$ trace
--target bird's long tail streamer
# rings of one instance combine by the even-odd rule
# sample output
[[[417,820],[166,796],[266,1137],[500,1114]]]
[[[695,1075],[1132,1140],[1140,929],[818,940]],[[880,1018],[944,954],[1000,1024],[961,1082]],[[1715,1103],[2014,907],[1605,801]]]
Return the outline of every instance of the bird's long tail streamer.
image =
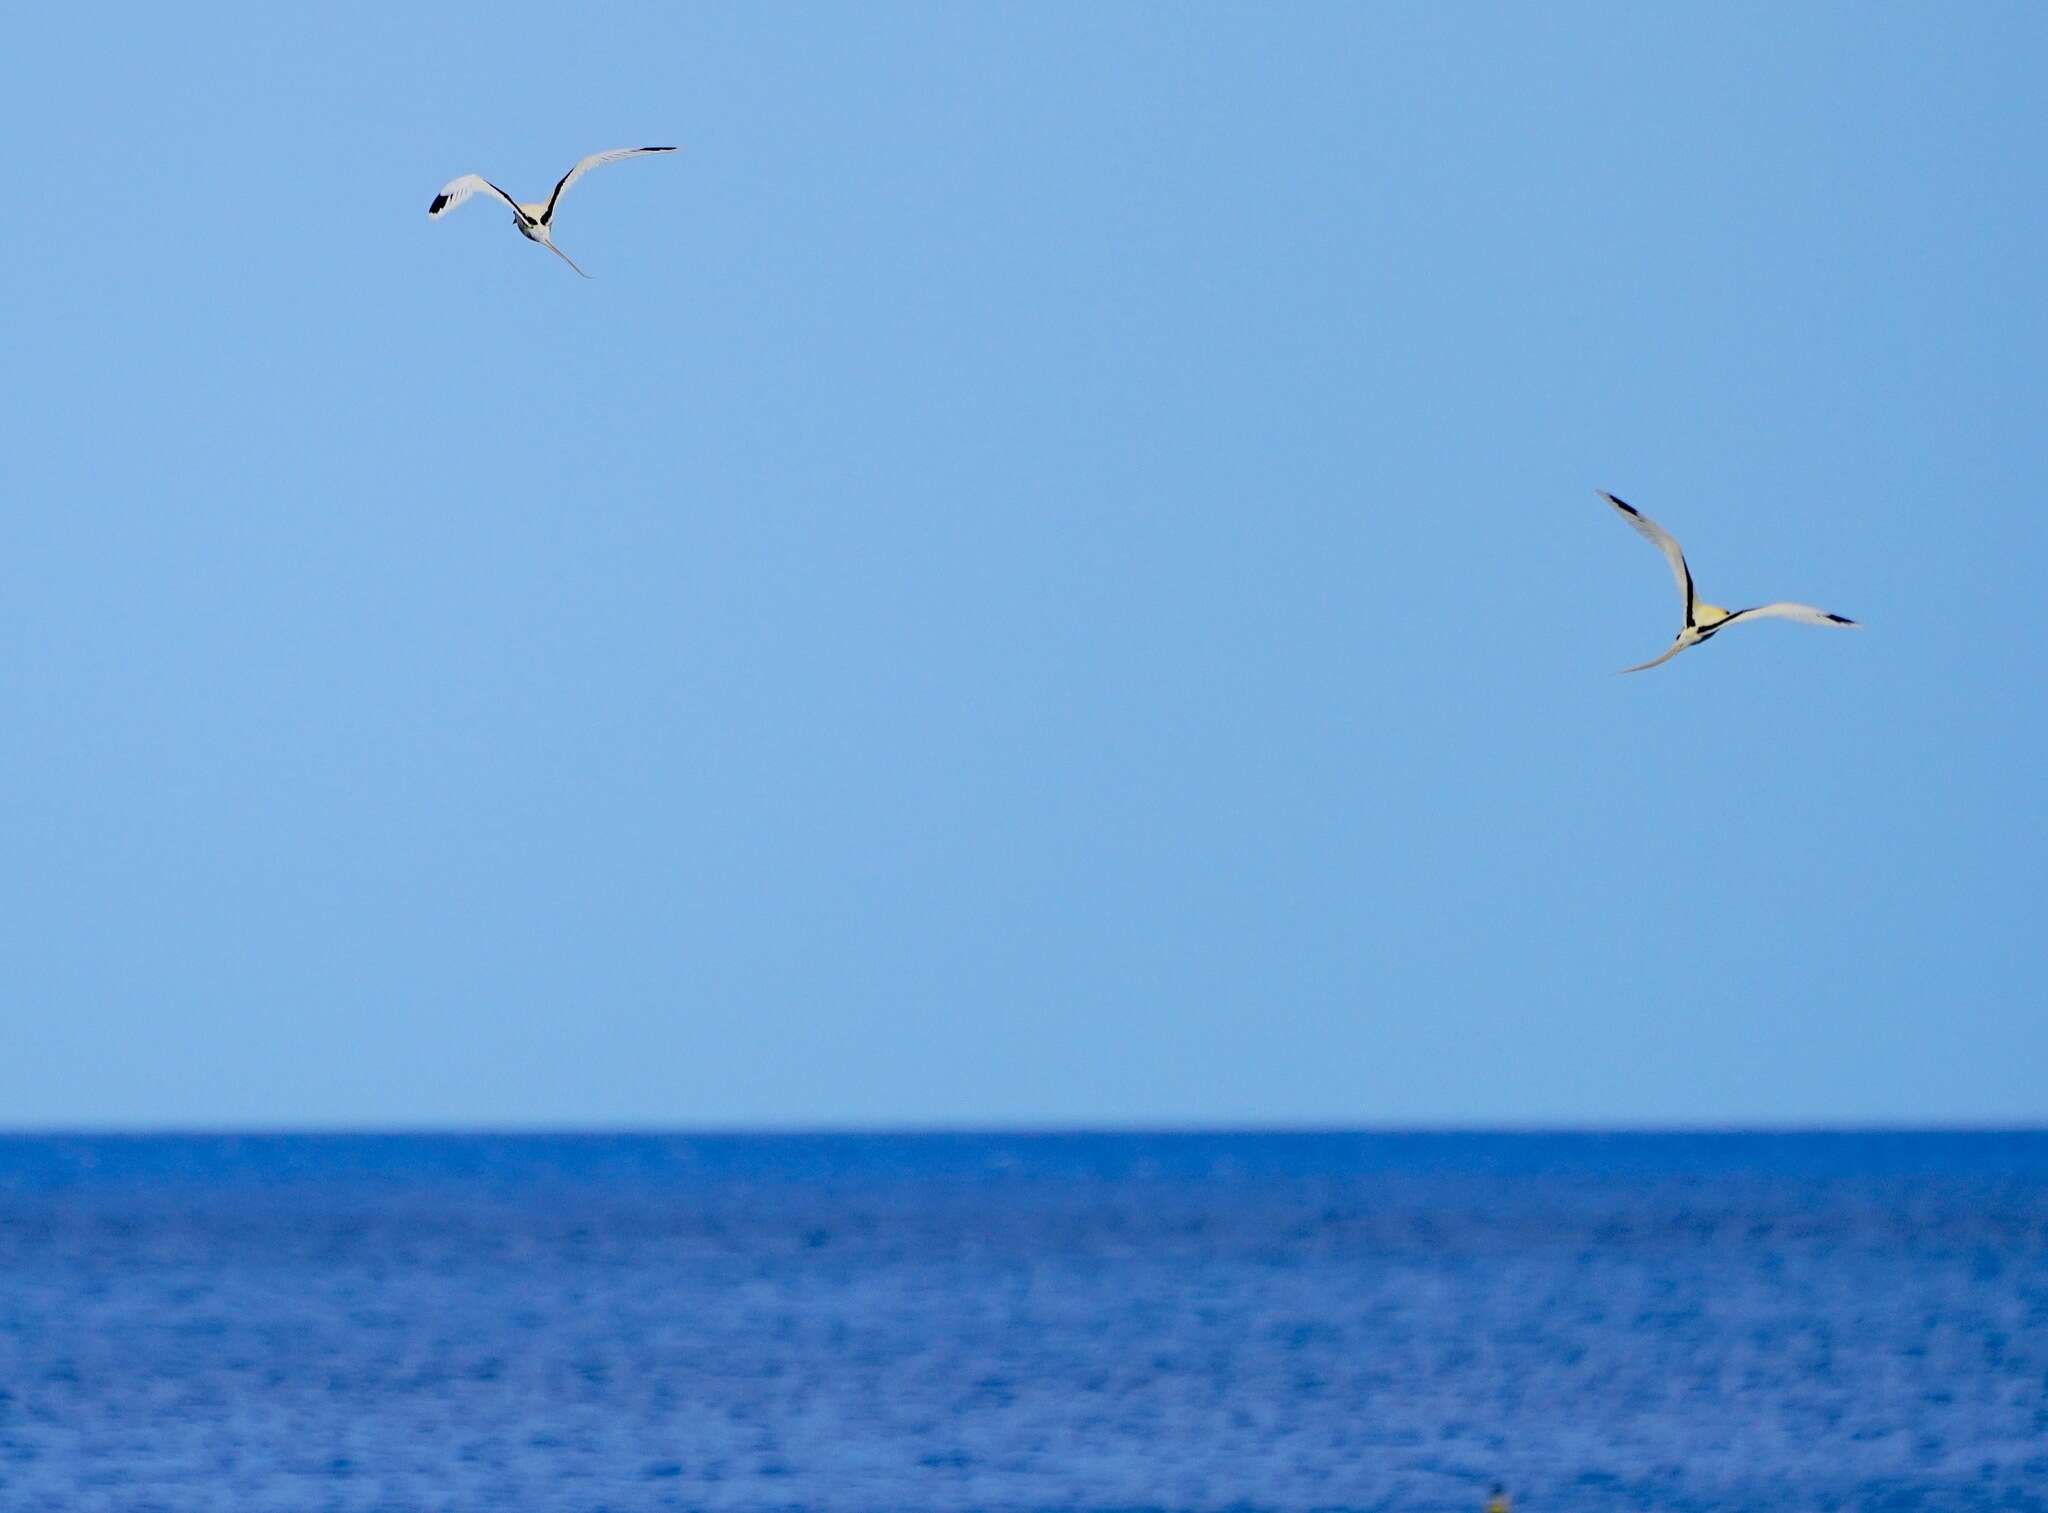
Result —
[[[546,241],[542,243],[571,266],[580,276],[587,278],[591,277],[580,268],[569,256],[550,241]]]

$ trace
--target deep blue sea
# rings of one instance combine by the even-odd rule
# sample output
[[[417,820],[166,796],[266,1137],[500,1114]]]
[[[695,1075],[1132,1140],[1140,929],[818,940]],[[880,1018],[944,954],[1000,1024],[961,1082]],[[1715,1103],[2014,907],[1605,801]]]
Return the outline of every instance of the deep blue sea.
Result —
[[[24,1137],[0,1139],[0,1511],[843,1509],[847,1511],[1469,1509],[1505,1482],[1516,1509],[2048,1509],[2048,1134]]]

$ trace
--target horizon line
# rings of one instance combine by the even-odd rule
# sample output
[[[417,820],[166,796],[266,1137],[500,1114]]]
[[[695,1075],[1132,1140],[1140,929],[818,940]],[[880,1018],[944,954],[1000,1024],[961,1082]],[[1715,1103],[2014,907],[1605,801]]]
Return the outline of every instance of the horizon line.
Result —
[[[648,1123],[342,1123],[268,1124],[104,1123],[0,1125],[0,1140],[84,1138],[258,1138],[449,1138],[731,1139],[1164,1138],[1369,1136],[1386,1137],[1723,1136],[2048,1135],[2048,1122],[1932,1120],[1923,1122],[1796,1120],[1755,1122],[1674,1120],[1636,1123],[1585,1121],[1420,1121],[1415,1123],[1197,1122],[873,1122],[652,1124]]]

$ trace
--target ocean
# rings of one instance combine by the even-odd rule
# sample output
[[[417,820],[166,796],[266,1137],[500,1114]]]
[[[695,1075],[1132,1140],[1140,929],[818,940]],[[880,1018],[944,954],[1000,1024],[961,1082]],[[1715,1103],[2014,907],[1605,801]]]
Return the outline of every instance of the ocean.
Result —
[[[890,1513],[1032,1510],[1411,1510],[1477,1513],[1498,1481],[1516,1510],[2048,1510],[2048,1133],[1582,1134],[1186,1134],[19,1137],[0,1138],[0,1509],[8,1513],[702,1509]]]

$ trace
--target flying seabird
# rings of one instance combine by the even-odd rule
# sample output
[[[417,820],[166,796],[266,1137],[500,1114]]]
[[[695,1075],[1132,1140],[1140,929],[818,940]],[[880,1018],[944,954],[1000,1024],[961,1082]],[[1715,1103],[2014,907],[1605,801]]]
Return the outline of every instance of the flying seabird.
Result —
[[[481,189],[495,194],[514,210],[514,226],[527,239],[548,247],[583,277],[590,277],[551,241],[550,228],[556,207],[565,190],[589,169],[635,155],[676,151],[672,146],[615,149],[592,154],[582,159],[558,181],[547,201],[523,204],[515,201],[502,189],[477,174],[467,174],[445,184],[429,206],[428,216],[437,218]]]
[[[1634,529],[1663,553],[1671,568],[1684,602],[1684,623],[1672,646],[1654,660],[1621,670],[1628,673],[1657,666],[1690,647],[1702,643],[1738,620],[1781,618],[1814,625],[1857,628],[1857,622],[1805,604],[1781,601],[1732,612],[1697,600],[1692,577],[1679,544],[1667,531],[1619,498],[1603,491],[1601,495]]]

